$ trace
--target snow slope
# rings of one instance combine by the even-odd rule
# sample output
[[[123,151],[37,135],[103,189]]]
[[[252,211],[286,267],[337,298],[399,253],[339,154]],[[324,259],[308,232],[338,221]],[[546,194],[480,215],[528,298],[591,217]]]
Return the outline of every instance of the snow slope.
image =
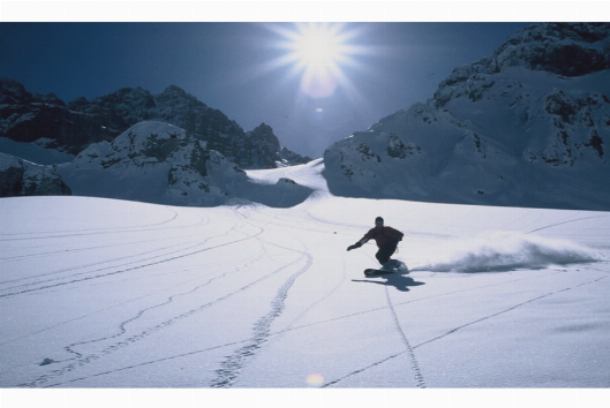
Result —
[[[5,137],[0,137],[0,152],[41,164],[56,164],[73,160],[74,156],[54,149],[46,148],[44,139],[37,141],[40,143],[33,143],[17,142]]]
[[[610,212],[490,207],[336,197],[328,193],[321,175],[322,162],[289,168],[249,172],[249,177],[268,183],[286,176],[319,190],[305,202],[292,208],[272,208],[261,205],[222,206],[211,208],[178,207],[100,198],[72,197],[25,197],[0,199],[0,386],[5,387],[608,387],[610,359],[610,262]],[[373,243],[348,253],[344,249],[363,235],[378,214],[385,217],[387,224],[406,232],[396,257],[413,269],[412,273],[365,280],[362,270],[375,264]]]
[[[431,99],[385,117],[363,132],[357,132],[329,147],[324,153],[325,173],[331,191],[336,195],[378,198],[397,198],[434,202],[599,210],[610,210],[610,175],[607,149],[610,135],[610,24],[549,23],[532,25],[513,35],[488,58],[454,70],[439,86]]]

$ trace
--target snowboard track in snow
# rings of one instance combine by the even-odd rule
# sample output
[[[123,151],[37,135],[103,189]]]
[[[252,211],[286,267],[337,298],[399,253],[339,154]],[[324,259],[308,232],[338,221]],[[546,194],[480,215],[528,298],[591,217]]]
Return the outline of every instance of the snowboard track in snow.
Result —
[[[49,387],[72,383],[85,380],[89,378],[102,376],[134,368],[157,363],[204,352],[211,351],[226,347],[242,344],[246,344],[235,353],[227,358],[238,355],[240,351],[244,352],[244,357],[254,357],[254,353],[250,352],[261,348],[252,346],[260,341],[264,337],[267,339],[263,342],[269,342],[269,337],[273,338],[289,331],[292,326],[314,307],[329,297],[345,283],[345,265],[343,265],[343,273],[338,283],[327,293],[319,299],[311,304],[289,323],[287,327],[280,331],[276,332],[267,331],[266,336],[259,335],[265,333],[265,327],[271,323],[265,317],[273,316],[273,307],[279,307],[278,296],[272,304],[272,311],[259,320],[254,327],[254,332],[259,334],[249,339],[236,341],[209,347],[203,350],[195,350],[190,352],[182,353],[177,356],[170,356],[115,369],[94,374],[86,377],[76,378],[65,382],[48,385]],[[307,259],[307,264],[305,268],[301,273],[310,268],[313,261],[313,256],[308,252],[303,252],[296,250],[296,251],[305,255]],[[291,287],[298,276],[292,276],[287,282]],[[234,371],[228,370],[221,373],[233,378]],[[295,251],[295,249],[283,247],[277,244],[269,243],[275,246],[291,251]],[[243,365],[232,365],[228,368],[237,369]],[[283,288],[286,296],[289,288],[285,284]],[[235,358],[232,362],[238,362],[239,358]],[[248,219],[248,217],[240,213],[243,218]],[[282,293],[281,288],[278,295]],[[218,386],[229,386],[227,384]],[[243,264],[240,268],[244,268]]]
[[[154,326],[145,329],[138,333],[104,348],[99,354],[91,354],[81,357],[78,361],[63,368],[52,372],[48,375],[40,377],[31,383],[19,385],[21,386],[38,386],[41,382],[44,383],[53,378],[64,375],[95,360],[112,353],[117,350],[139,341],[153,333],[165,328],[173,324],[178,321],[191,316],[233,296],[242,292],[301,261],[302,257],[299,258],[279,267],[270,273],[237,289],[211,301],[201,305],[188,311],[172,317]],[[92,376],[86,376],[86,377],[74,379],[68,381],[46,385],[45,387],[52,387],[62,385],[69,382],[74,382],[84,380]],[[242,343],[239,341],[228,344],[209,348],[210,350],[234,344]],[[112,370],[115,372],[121,370]]]
[[[223,236],[236,229],[235,224],[233,227],[223,233],[210,236],[202,240],[198,239],[194,245],[191,241],[181,242],[177,244],[166,246],[129,255],[104,260],[88,264],[74,266],[62,269],[10,280],[0,282],[0,284],[29,280],[46,276],[60,275],[67,272],[82,271],[62,276],[22,284],[3,288],[2,290],[8,290],[37,285],[71,277],[79,276],[111,269],[120,268],[139,263],[151,261],[155,259],[199,247],[209,241]],[[140,257],[140,256],[158,253],[177,247],[179,248],[154,256],[145,256],[141,259],[138,259],[130,262],[120,263],[92,270],[85,269],[113,262]],[[0,295],[1,297],[13,295],[9,293]]]
[[[347,228],[354,229],[360,231],[366,231],[372,227],[369,225],[365,225],[351,224],[333,221],[320,218],[312,214],[310,210],[305,210],[308,218],[315,222],[320,223],[327,225]],[[406,229],[402,229],[408,235],[423,236],[437,238],[454,238],[456,235],[427,232]],[[362,236],[362,233],[355,233],[355,235]]]
[[[136,321],[149,311],[167,306],[174,302],[175,298],[192,294],[204,287],[209,285],[216,281],[234,273],[238,272],[254,263],[263,257],[264,251],[262,251],[259,255],[231,270],[212,277],[208,279],[204,282],[184,291],[174,293],[167,297],[165,301],[147,307],[138,311],[131,317],[119,323],[117,331],[115,334],[99,338],[76,342],[64,347],[64,350],[74,355],[78,358],[82,357],[82,354],[74,350],[75,347],[110,340],[124,335],[127,331],[127,325]]]
[[[426,388],[425,381],[417,360],[414,350],[407,337],[401,325],[395,309],[390,297],[389,293],[388,286],[384,286],[387,303],[393,319],[396,328],[399,333],[404,344],[406,348],[409,358],[411,364],[411,368],[414,374],[416,384],[418,388]]]
[[[90,317],[98,313],[105,312],[114,308],[138,301],[165,291],[167,288],[166,287],[151,293],[147,293],[136,297],[127,299],[79,316],[62,321],[52,325],[40,329],[33,332],[23,334],[0,343],[0,346],[12,343],[18,340],[21,340],[47,331],[55,329],[66,324],[67,324]],[[196,281],[200,281],[202,277],[197,277],[197,278],[179,282],[175,285],[171,286],[171,288],[182,286]],[[212,264],[218,264],[220,261]],[[250,261],[255,262],[252,258]],[[174,273],[173,271],[169,273]]]
[[[459,326],[457,326],[438,336],[433,337],[414,346],[413,349],[415,349],[447,337],[463,329],[481,322],[488,320],[516,309],[520,307],[554,295],[596,283],[609,277],[607,273],[606,275],[590,280],[584,282],[577,285],[567,287],[553,291],[534,297],[491,314],[486,315]],[[349,373],[332,381],[325,383],[323,387],[334,385],[348,378],[366,371],[402,355],[408,352],[408,350],[391,354],[384,358]]]
[[[56,234],[72,234],[93,233],[90,235],[95,235],[98,233],[117,232],[115,233],[128,232],[135,229],[137,233],[141,228],[147,228],[144,230],[148,232],[148,228],[164,225],[173,222],[178,216],[178,212],[171,209],[166,209],[172,212],[172,216],[165,220],[155,223],[140,225],[136,225],[128,227],[122,227],[116,228],[117,227],[96,228],[71,230],[39,231],[34,232],[12,233],[0,233],[0,237],[9,236],[18,236],[42,234],[51,234],[49,235],[42,235],[39,237],[34,236],[33,239],[42,239],[56,236]],[[0,238],[0,241],[11,241],[11,239],[4,239]],[[72,236],[70,235],[62,235],[65,236]],[[26,239],[32,239],[31,237]]]
[[[343,259],[342,268],[342,274],[337,284],[333,287],[321,297],[315,301],[311,303],[305,308],[284,327],[284,329],[274,332],[269,332],[265,343],[268,347],[274,340],[278,340],[283,334],[291,331],[292,327],[307,314],[311,310],[334,294],[339,288],[345,284],[346,280],[346,271],[345,262]],[[221,347],[239,344],[251,343],[251,339],[248,339],[217,346],[204,351],[210,351]],[[263,354],[265,349],[258,347],[256,355],[251,355],[252,359],[263,358],[259,355]],[[291,225],[287,228],[295,229],[295,228],[303,230],[300,224],[298,225]],[[265,221],[266,224],[272,224],[281,227],[287,227],[286,225],[282,225],[272,222]],[[310,229],[305,229],[314,232],[328,233],[331,231],[325,231]],[[251,219],[248,216],[240,213],[245,219]],[[273,219],[277,219],[277,216],[273,216]],[[255,214],[260,215],[260,211]],[[241,349],[246,349],[246,347],[242,347]]]
[[[114,234],[121,234],[137,232],[144,232],[165,230],[172,229],[180,229],[184,226],[178,226],[158,227],[161,225],[171,222],[177,218],[177,212],[174,211],[174,217],[167,221],[160,223],[141,226],[118,228],[97,229],[87,230],[89,229],[80,230],[76,230],[72,232],[28,237],[14,238],[0,238],[0,242],[27,241],[74,237],[92,236]]]
[[[49,386],[56,386],[83,381],[92,378],[99,377],[137,368],[173,360],[181,358],[188,357],[224,348],[248,343],[252,339],[244,339],[211,346],[203,349],[197,349],[174,355],[167,356],[152,360],[136,363],[126,366],[114,369],[93,374],[86,377],[77,378],[61,383],[54,384]],[[305,309],[296,317],[283,329],[274,332],[270,332],[267,344],[286,333],[326,322],[320,322],[294,327],[293,325],[304,316],[313,308],[328,298],[342,286],[345,282],[345,268],[340,282],[321,298],[314,302]]]
[[[269,215],[265,213],[262,209],[257,209],[256,214],[257,217],[264,217],[268,220],[264,224],[269,224],[277,226],[283,228],[287,228],[291,230],[299,229],[297,230],[312,232],[324,234],[328,234],[332,233],[332,229],[328,229],[324,230],[315,228],[304,227],[304,222],[295,221],[296,217],[282,217],[278,215],[274,214]],[[241,216],[249,219],[251,216],[243,214],[242,212],[238,212]],[[289,221],[285,221],[281,218],[287,218]],[[242,205],[239,209],[245,208]]]
[[[93,249],[110,248],[118,246],[145,243],[151,242],[168,241],[168,237],[162,237],[162,238],[139,240],[127,242],[123,241],[116,243],[92,246],[88,247],[64,248],[57,250],[40,252],[41,248],[40,244],[30,247],[21,247],[21,249],[35,249],[37,252],[23,254],[0,258],[3,261],[13,261],[17,262],[22,260],[26,260],[34,257],[38,257],[56,254],[85,251]],[[207,216],[201,216],[197,222],[185,225],[176,225],[168,226],[163,228],[147,229],[142,232],[159,231],[176,230],[181,233],[182,231],[193,228],[199,228],[210,223],[210,218]],[[114,228],[110,231],[122,234],[133,232],[140,232],[142,231],[131,231],[129,230],[123,231],[123,228]],[[185,238],[185,235],[180,235],[179,238]],[[195,236],[198,235],[194,233],[189,236]]]
[[[162,251],[168,249],[184,245],[184,242],[176,244],[125,256],[118,257],[83,265],[78,265],[71,267],[24,277],[20,278],[1,281],[0,285],[43,277],[46,276],[61,274],[67,272],[76,271],[103,264],[120,260],[134,258],[139,256]],[[109,268],[103,268],[93,271],[89,271],[77,273],[58,278],[28,283],[26,284],[3,288],[3,290],[13,289],[25,286],[30,286],[64,278],[71,276],[76,276],[88,273],[109,269]],[[195,247],[212,239],[217,236],[210,236],[203,241],[199,241],[194,245],[184,246],[180,249],[169,253],[174,253],[191,248]],[[184,229],[205,225],[209,223],[209,218],[204,217],[196,224],[180,227]],[[155,242],[160,241],[168,241],[165,238],[160,240],[152,240],[136,241],[131,243]],[[109,246],[92,247],[95,248],[102,248],[127,245],[122,242]],[[123,264],[113,265],[110,268],[114,268],[126,266],[136,262],[129,262]],[[155,259],[156,257],[140,259],[138,262]],[[63,253],[71,251],[71,250],[48,252],[51,253]],[[26,258],[41,254],[25,255]],[[82,249],[76,249],[77,252]],[[226,234],[227,232],[218,236]]]
[[[68,278],[102,271],[110,269],[125,267],[132,264],[149,261],[162,256],[165,256],[200,246],[207,241],[198,241],[193,246],[192,241],[186,246],[182,243],[156,248],[134,254],[127,255],[108,259],[101,261],[82,265],[78,265],[71,267],[29,276],[27,277],[0,282],[0,284],[10,283],[56,275],[60,275],[67,272],[82,271],[62,276],[29,282],[3,288],[2,290],[8,290],[21,288],[30,286],[41,285],[46,283]],[[85,270],[85,269],[101,265],[144,256],[143,259],[136,260],[131,262],[122,263],[92,270]],[[156,254],[176,247],[180,248],[156,256],[148,257],[146,255]]]
[[[195,355],[199,353],[240,345],[246,346],[252,342],[251,338],[210,346],[204,349],[189,351],[176,355],[164,357],[149,361],[132,364],[124,367],[108,370],[76,379],[67,379],[63,384],[86,380],[88,378],[97,377],[113,373],[183,357]],[[261,358],[260,354],[268,349],[269,341],[286,333],[329,322],[390,308],[395,309],[404,304],[448,295],[446,293],[434,295],[382,307],[372,309],[298,326],[293,326],[293,323],[282,329],[274,332],[269,331],[267,339],[264,343],[264,349],[259,348],[256,357]],[[412,347],[414,349],[441,339],[470,326],[518,308],[526,303],[530,303],[551,295],[573,289],[593,282],[586,282],[569,288],[565,288],[535,297],[525,302],[519,303],[501,311],[474,320],[445,332],[438,336],[434,337]],[[402,350],[394,353],[382,359],[331,382],[322,386],[328,386],[339,383],[346,378],[366,371],[370,368],[381,365],[400,356],[406,356],[407,350]],[[598,218],[600,217],[580,217],[582,218],[568,220],[539,227],[529,232],[537,231],[585,219]],[[278,222],[268,222],[279,227],[290,228],[290,223],[276,217]],[[506,281],[489,285],[481,285],[487,287],[507,284],[512,281]],[[450,292],[455,293],[475,289],[469,288]],[[268,218],[272,218],[273,214],[264,214]],[[293,229],[299,229],[299,225],[294,224]],[[595,282],[602,280],[603,277],[595,280]],[[60,383],[47,386],[63,385]],[[315,232],[327,232],[321,230],[317,230]],[[397,330],[401,330],[398,323]],[[255,215],[261,215],[258,211]],[[313,228],[308,230],[313,232]],[[517,281],[522,279],[514,279]]]
[[[115,270],[111,272],[87,276],[85,277],[43,286],[19,291],[0,294],[0,298],[9,297],[67,285],[103,278],[142,269],[151,266],[157,265],[192,256],[200,253],[238,243],[259,236],[263,232],[262,230],[257,233],[251,235],[247,235],[246,237],[212,246],[206,247],[182,254],[165,258],[152,262],[150,262],[123,269]],[[73,276],[98,272],[105,270],[119,268],[135,263],[141,262],[145,262],[174,253],[180,252],[200,246],[218,236],[212,236],[203,241],[188,247],[173,251],[169,253],[152,257],[142,260],[127,263],[120,265],[115,265],[90,271],[83,272],[72,275]]]
[[[605,215],[596,215],[598,216],[593,216],[581,217],[568,220],[560,222],[553,223],[546,225],[527,231],[526,234],[530,234],[536,232],[552,228],[563,225],[581,221],[585,220],[601,218],[606,218],[609,216]]]
[[[117,350],[130,345],[147,337],[151,334],[167,327],[178,321],[191,316],[214,305],[246,290],[257,284],[262,282],[301,261],[302,256],[281,266],[273,271],[241,287],[204,304],[172,317],[162,322],[147,328],[123,340],[118,341],[113,344],[106,347],[99,353],[94,353],[81,357],[76,361],[62,368],[54,370],[50,373],[40,376],[36,379],[28,383],[20,384],[17,386],[24,387],[33,387],[40,386],[51,387],[65,384],[65,382],[43,385],[51,379],[64,375],[116,351]],[[260,233],[248,238],[248,239],[257,238]],[[74,382],[82,379],[72,379],[68,382]]]
[[[313,257],[307,250],[302,251],[274,244],[273,245],[293,252],[297,252],[301,254],[298,261],[305,259],[305,264],[295,272],[291,274],[277,292],[271,303],[270,311],[256,321],[253,327],[253,334],[246,344],[227,357],[221,364],[221,368],[216,371],[217,376],[211,381],[210,386],[213,388],[220,388],[231,387],[234,383],[243,367],[249,360],[255,356],[257,352],[267,341],[270,335],[270,328],[275,319],[280,316],[284,309],[288,293],[297,279],[310,268],[313,262]]]
[[[249,259],[246,263],[239,266],[232,271],[228,271],[216,276],[207,279],[204,283],[197,285],[189,290],[175,293],[171,295],[164,301],[145,308],[138,311],[130,318],[120,323],[118,329],[118,333],[94,339],[79,341],[64,347],[64,351],[70,354],[74,355],[74,357],[58,360],[54,360],[50,363],[39,365],[44,365],[70,362],[82,357],[82,354],[73,349],[77,346],[95,343],[112,339],[120,336],[126,333],[128,324],[137,320],[147,312],[154,309],[169,305],[178,297],[188,295],[212,283],[217,280],[225,277],[230,274],[237,272],[254,263],[263,257],[264,250],[260,254],[253,258]],[[29,337],[32,335],[44,332],[55,328],[64,324],[79,320],[101,311],[106,311],[115,307],[123,305],[139,300],[143,299],[152,295],[151,293],[129,299],[88,314],[80,316],[40,330],[11,339],[0,344],[1,345],[11,343],[17,340]],[[184,282],[184,281],[171,287],[181,286],[194,281],[200,281],[201,277]]]
[[[283,311],[288,292],[293,285],[297,278],[310,269],[313,263],[313,257],[302,242],[304,251],[269,242],[272,245],[290,252],[295,252],[301,255],[300,259],[305,259],[305,265],[290,276],[277,292],[272,302],[269,312],[257,320],[253,327],[253,335],[248,340],[237,342],[239,344],[247,343],[225,358],[221,363],[221,368],[216,370],[216,376],[209,385],[213,388],[224,388],[231,387],[237,378],[241,370],[248,361],[256,356],[264,343],[268,342],[271,335],[271,326],[275,319],[280,316]],[[240,212],[238,207],[236,212],[248,223],[256,227],[261,228],[246,215]]]
[[[346,280],[346,269],[344,261],[343,263],[342,270],[342,274],[339,282],[320,298],[312,303],[304,309],[282,329],[278,331],[271,333],[271,337],[270,342],[273,339],[277,339],[285,333],[290,332],[296,329],[295,324],[303,318],[310,311],[321,303],[328,299],[332,295],[340,288],[345,284]]]
[[[250,339],[242,339],[194,350],[137,363],[122,367],[93,374],[85,377],[77,378],[60,383],[49,385],[49,387],[84,381],[90,378],[99,377],[137,368],[191,356],[233,346],[246,344]],[[389,306],[383,306],[375,308],[352,313],[293,327],[289,327],[270,333],[270,340],[277,336],[280,336],[286,333],[305,329],[315,326],[360,316],[371,313],[386,310]],[[459,293],[485,288],[499,286],[524,280],[528,280],[532,277],[524,277],[503,282],[483,285],[456,290],[451,291],[398,303],[394,306],[403,306],[412,303],[430,300]],[[353,372],[352,375],[381,364],[387,361],[404,354],[404,351],[391,355],[369,367]],[[324,387],[334,384],[341,380],[338,380],[322,385]],[[320,299],[316,304],[325,299]],[[562,270],[558,273],[565,273]]]
[[[17,262],[31,260],[29,259],[61,254],[69,254],[88,251],[98,249],[102,249],[120,247],[156,242],[165,242],[173,240],[178,237],[165,237],[161,238],[131,241],[122,241],[117,243],[83,247],[71,248],[48,251],[23,254],[0,258],[0,261]],[[189,238],[201,235],[199,234],[192,234],[187,236],[183,235],[178,238]],[[18,281],[27,279],[33,277],[31,276],[11,280],[14,281]],[[3,281],[2,283],[12,282],[10,281]]]

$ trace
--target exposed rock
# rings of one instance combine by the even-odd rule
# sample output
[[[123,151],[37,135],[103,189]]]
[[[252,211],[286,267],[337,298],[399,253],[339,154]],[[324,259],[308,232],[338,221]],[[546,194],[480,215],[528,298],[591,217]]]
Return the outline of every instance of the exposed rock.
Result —
[[[53,166],[48,166],[38,165],[6,154],[0,153],[0,197],[42,195],[70,195],[71,191],[58,174]]]
[[[309,162],[313,160],[313,158],[306,156],[302,156],[290,150],[285,147],[282,147],[279,153],[280,163],[285,166],[291,165],[302,164]]]

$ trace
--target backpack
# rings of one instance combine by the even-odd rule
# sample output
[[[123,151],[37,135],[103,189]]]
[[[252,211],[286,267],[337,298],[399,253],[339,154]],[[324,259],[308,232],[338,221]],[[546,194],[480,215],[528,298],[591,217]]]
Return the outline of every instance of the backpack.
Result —
[[[404,235],[403,233],[397,230],[390,227],[388,227],[388,229],[386,231],[388,236],[392,239],[396,241],[401,241]]]

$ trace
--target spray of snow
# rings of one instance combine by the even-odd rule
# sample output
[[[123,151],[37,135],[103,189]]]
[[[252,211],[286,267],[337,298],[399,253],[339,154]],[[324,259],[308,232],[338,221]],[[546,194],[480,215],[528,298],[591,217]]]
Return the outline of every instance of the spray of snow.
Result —
[[[449,241],[444,245],[437,248],[441,258],[435,256],[435,260],[413,268],[413,270],[426,270],[442,272],[477,272],[506,271],[518,269],[538,269],[553,265],[563,265],[579,263],[589,263],[601,260],[598,254],[586,247],[567,240],[554,239],[516,232],[496,231],[481,234],[471,239]]]

